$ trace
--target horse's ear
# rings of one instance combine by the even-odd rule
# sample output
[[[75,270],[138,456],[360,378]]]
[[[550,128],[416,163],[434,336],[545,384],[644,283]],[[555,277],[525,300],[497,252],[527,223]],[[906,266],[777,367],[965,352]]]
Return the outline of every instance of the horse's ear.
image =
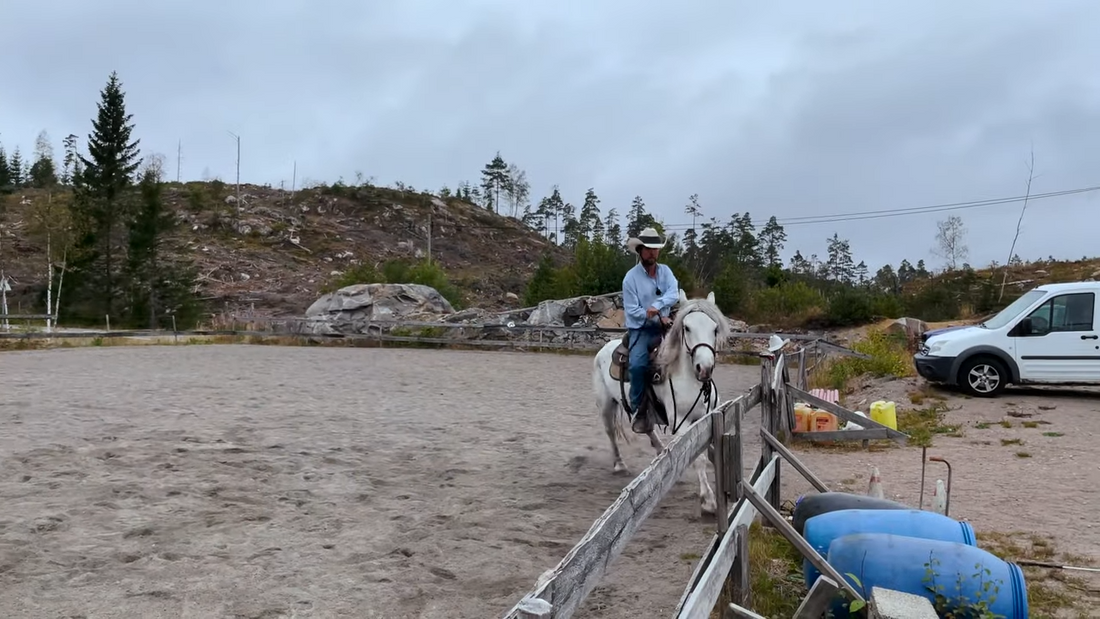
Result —
[[[679,290],[679,297],[678,299],[680,304],[686,304],[688,300],[685,292],[682,288],[680,289]]]
[[[706,298],[707,302],[714,303],[715,301],[715,296],[713,291],[709,292]]]

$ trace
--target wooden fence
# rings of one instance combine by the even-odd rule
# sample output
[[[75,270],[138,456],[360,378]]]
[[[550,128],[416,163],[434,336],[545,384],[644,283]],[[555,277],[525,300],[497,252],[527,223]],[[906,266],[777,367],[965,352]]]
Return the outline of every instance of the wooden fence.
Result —
[[[250,318],[221,319],[215,328],[186,330],[166,329],[61,329],[56,327],[48,331],[33,328],[27,323],[22,330],[9,332],[0,331],[0,339],[47,339],[170,338],[176,340],[191,337],[244,337],[263,338],[275,336],[291,337],[317,342],[345,342],[351,344],[383,346],[388,343],[499,349],[539,349],[595,351],[607,341],[624,333],[626,329],[617,327],[534,325],[519,323],[463,323],[389,320],[368,322],[363,333],[313,333],[312,321],[300,318]],[[865,355],[831,343],[814,334],[775,334],[787,340],[804,342],[811,357],[819,361],[829,354],[861,357]],[[729,337],[735,341],[767,340],[773,333],[734,332]],[[729,354],[757,356],[755,351],[733,349]],[[45,319],[47,315],[18,315],[19,319]]]
[[[783,444],[793,435],[795,399],[802,400],[870,428],[866,432],[879,431],[878,425],[837,405],[824,402],[805,392],[807,350],[803,348],[796,355],[800,388],[790,384],[789,356],[761,355],[761,381],[745,393],[720,405],[717,409],[678,433],[590,527],[584,536],[555,567],[543,574],[529,591],[504,615],[505,619],[566,619],[574,614],[642,524],[700,454],[709,449],[715,468],[715,487],[717,498],[716,531],[684,590],[673,616],[679,619],[703,619],[711,616],[728,581],[732,595],[727,611],[737,617],[760,617],[752,612],[748,552],[750,523],[759,515],[797,548],[823,575],[803,600],[795,619],[818,619],[839,591],[850,600],[868,602],[800,536],[780,513],[781,463],[785,461],[819,492],[829,491],[825,484]],[[761,413],[761,450],[751,477],[744,479],[745,437],[742,428],[743,416],[759,405]],[[846,430],[831,440],[865,440],[866,434]],[[904,441],[907,435],[887,428],[873,436]]]

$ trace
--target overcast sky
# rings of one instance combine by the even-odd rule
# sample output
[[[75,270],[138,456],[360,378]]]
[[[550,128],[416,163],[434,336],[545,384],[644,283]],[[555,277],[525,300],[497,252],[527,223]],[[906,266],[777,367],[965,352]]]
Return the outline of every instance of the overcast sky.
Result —
[[[526,170],[535,202],[557,183],[566,199],[579,206],[588,187],[623,214],[636,194],[669,224],[691,221],[682,211],[689,195],[697,192],[706,215],[723,219],[748,209],[756,221],[894,209],[1023,195],[1032,144],[1037,176],[1032,191],[1042,193],[1100,185],[1100,3],[1093,0],[915,2],[786,0],[782,2],[611,0],[587,3],[540,0],[252,1],[43,0],[5,3],[0,12],[0,38],[9,52],[0,97],[0,144],[30,153],[38,130],[47,129],[59,155],[65,134],[88,135],[100,91],[112,69],[119,72],[144,153],[163,153],[174,178],[177,141],[182,140],[182,177],[234,179],[235,145],[227,130],[242,135],[241,181],[289,185],[295,160],[300,180],[353,180],[358,171],[384,185],[398,180],[422,189],[479,180],[479,170],[497,151]],[[788,225],[787,257],[797,248],[824,257],[827,238],[837,231],[871,267],[905,258],[943,264],[930,253],[941,212],[863,220]],[[1016,248],[1020,256],[1074,258],[1097,253],[1100,192],[1032,201]],[[972,264],[1006,260],[1021,204],[1012,203],[957,211],[966,222]]]

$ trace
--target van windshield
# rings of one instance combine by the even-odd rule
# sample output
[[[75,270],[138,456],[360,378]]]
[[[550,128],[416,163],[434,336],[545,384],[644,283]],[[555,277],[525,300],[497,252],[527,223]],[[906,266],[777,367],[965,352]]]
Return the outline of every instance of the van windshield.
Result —
[[[1046,295],[1045,291],[1034,289],[1029,291],[1010,304],[997,314],[988,320],[980,325],[990,329],[998,329],[1004,327],[1014,319],[1025,309],[1041,298]]]

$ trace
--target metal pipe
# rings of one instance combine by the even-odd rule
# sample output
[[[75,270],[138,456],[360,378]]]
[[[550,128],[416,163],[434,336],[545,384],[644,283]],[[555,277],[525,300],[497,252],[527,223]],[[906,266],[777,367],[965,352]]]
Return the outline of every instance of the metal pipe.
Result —
[[[923,498],[925,487],[925,471],[926,467],[927,459],[926,455],[927,447],[922,447],[922,471],[920,487],[920,496],[918,509],[923,509]]]
[[[950,499],[951,488],[952,470],[950,463],[943,458],[938,456],[933,456],[928,458],[929,461],[935,461],[944,463],[947,467],[948,471],[947,482],[945,492],[946,496],[945,507],[945,515],[949,515]]]

